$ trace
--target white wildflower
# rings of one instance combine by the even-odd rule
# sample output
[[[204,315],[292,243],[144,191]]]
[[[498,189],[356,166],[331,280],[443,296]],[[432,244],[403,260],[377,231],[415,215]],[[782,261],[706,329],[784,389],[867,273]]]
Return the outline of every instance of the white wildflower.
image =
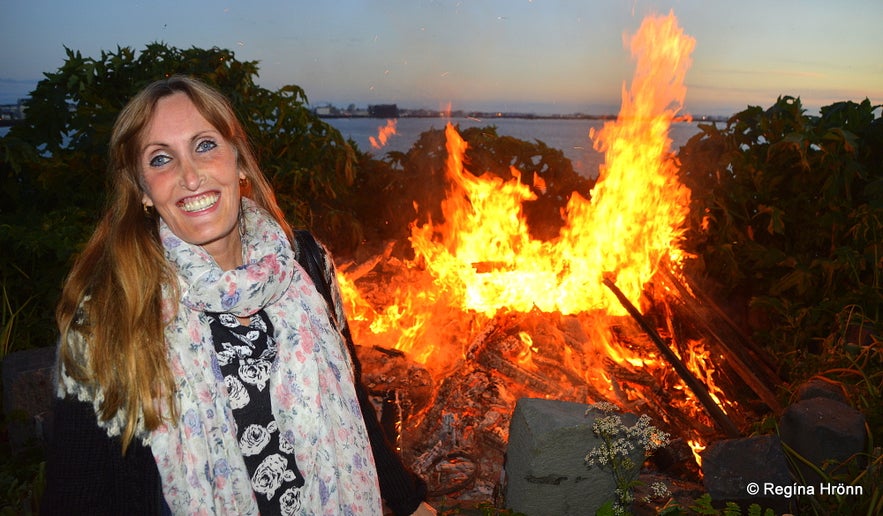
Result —
[[[633,458],[634,452],[640,448],[642,458],[646,458],[655,450],[665,446],[669,443],[670,437],[667,433],[653,426],[650,417],[644,414],[639,417],[633,426],[626,426],[617,412],[618,408],[609,402],[599,402],[590,406],[586,413],[596,410],[605,415],[595,418],[592,428],[594,434],[602,442],[586,454],[585,461],[589,467],[605,467],[611,470],[616,484],[614,510],[615,514],[623,514],[634,499],[632,489],[636,484],[640,466],[643,461],[636,463]],[[663,497],[668,491],[666,484],[656,483],[651,487],[655,497]]]

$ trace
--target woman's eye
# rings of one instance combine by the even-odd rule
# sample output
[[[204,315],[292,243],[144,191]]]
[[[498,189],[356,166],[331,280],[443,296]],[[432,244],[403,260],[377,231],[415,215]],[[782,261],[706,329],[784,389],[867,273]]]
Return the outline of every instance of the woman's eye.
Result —
[[[210,140],[204,140],[199,142],[196,149],[197,152],[205,152],[213,149],[218,146],[214,141]]]
[[[171,159],[168,155],[158,155],[153,157],[149,161],[149,165],[152,167],[160,167],[168,163]]]

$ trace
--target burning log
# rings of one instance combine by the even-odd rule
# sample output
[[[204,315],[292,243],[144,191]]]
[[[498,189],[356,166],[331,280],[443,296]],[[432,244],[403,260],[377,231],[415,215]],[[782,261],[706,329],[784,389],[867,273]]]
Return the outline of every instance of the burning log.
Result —
[[[709,394],[708,390],[702,382],[692,374],[686,366],[664,342],[655,329],[626,297],[610,278],[604,278],[603,282],[614,294],[623,306],[653,341],[660,352],[678,374],[718,425],[728,436],[733,438],[741,436],[740,431],[732,421],[723,411]]]
[[[579,397],[584,397],[586,394],[584,385],[580,384],[568,386],[561,383],[556,379],[562,375],[549,375],[547,370],[540,374],[533,372],[514,364],[504,355],[485,347],[486,351],[477,355],[476,361],[489,370],[493,370],[530,388],[539,392],[553,393],[562,392]],[[552,366],[552,370],[561,373],[560,368]]]
[[[412,468],[427,480],[431,497],[457,492],[457,498],[463,500],[473,497],[477,500],[490,500],[501,470],[506,447],[511,409],[520,394],[509,391],[504,380],[493,371],[485,370],[478,364],[462,361],[455,372],[441,382],[435,401],[421,416],[421,420],[410,436],[409,450],[413,455]]]
[[[396,244],[395,239],[386,243],[382,253],[376,254],[368,259],[361,261],[357,266],[352,262],[338,266],[339,270],[344,273],[349,280],[354,282],[371,272],[375,267],[383,261],[389,259]]]
[[[528,388],[537,394],[571,400],[601,400],[607,398],[580,376],[566,367],[554,357],[550,357],[539,348],[548,347],[541,342],[536,342],[537,352],[533,352],[517,336],[521,323],[530,322],[530,326],[535,326],[540,320],[552,318],[549,314],[535,312],[531,313],[499,315],[492,319],[472,341],[468,347],[466,358],[515,382]]]
[[[777,388],[782,381],[769,365],[763,354],[725,313],[717,305],[698,290],[691,288],[674,276],[668,268],[661,267],[662,279],[676,290],[683,310],[687,311],[690,319],[700,325],[710,339],[725,352],[730,365],[739,376],[775,414],[780,414],[782,409],[772,388]]]
[[[633,412],[649,412],[656,420],[663,421],[673,430],[691,428],[705,438],[709,438],[715,434],[715,429],[704,424],[692,415],[680,410],[664,410],[673,406],[674,400],[669,389],[665,388],[654,376],[643,370],[630,368],[616,363],[606,358],[604,364],[611,377],[615,379],[613,383],[615,389],[621,400],[628,397],[623,391],[623,384],[634,387],[641,387],[642,406],[625,406],[625,410]]]

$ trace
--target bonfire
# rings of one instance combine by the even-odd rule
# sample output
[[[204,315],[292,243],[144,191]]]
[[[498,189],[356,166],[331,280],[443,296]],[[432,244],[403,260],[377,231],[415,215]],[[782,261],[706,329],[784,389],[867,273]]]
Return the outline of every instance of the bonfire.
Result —
[[[722,355],[715,355],[701,331],[678,331],[673,319],[685,306],[702,309],[681,269],[686,257],[680,246],[684,224],[689,212],[690,191],[677,180],[678,163],[668,134],[672,123],[690,118],[682,112],[686,91],[684,80],[695,44],[672,15],[647,17],[628,43],[637,67],[630,87],[623,86],[621,112],[596,133],[585,135],[606,156],[589,199],[574,191],[563,214],[565,224],[557,237],[542,241],[531,236],[522,208],[543,187],[541,174],[533,174],[533,184],[523,184],[521,171],[512,168],[510,180],[469,168],[464,159],[467,145],[450,122],[445,129],[447,194],[442,204],[443,220],[412,225],[409,242],[415,258],[401,261],[383,253],[369,262],[341,268],[339,277],[368,384],[377,395],[383,417],[407,461],[428,479],[435,495],[457,492],[461,499],[491,500],[496,490],[513,406],[520,397],[550,398],[585,403],[608,402],[624,411],[648,414],[681,442],[690,457],[716,436],[738,433],[745,417],[736,400],[719,386]]]

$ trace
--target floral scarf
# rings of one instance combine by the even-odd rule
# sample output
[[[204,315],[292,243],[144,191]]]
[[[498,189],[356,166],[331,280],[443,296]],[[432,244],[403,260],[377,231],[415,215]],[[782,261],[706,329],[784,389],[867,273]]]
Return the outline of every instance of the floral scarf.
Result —
[[[166,305],[178,308],[165,332],[171,371],[175,379],[179,416],[178,424],[162,426],[141,439],[151,448],[159,470],[166,501],[175,514],[258,514],[254,492],[236,437],[236,427],[224,381],[213,346],[206,311],[228,313],[245,318],[263,309],[273,324],[279,352],[271,370],[270,384],[272,409],[281,433],[294,445],[297,464],[306,480],[296,504],[302,514],[381,514],[381,501],[372,453],[353,384],[352,366],[343,338],[329,321],[326,303],[299,264],[285,234],[273,218],[247,198],[242,203],[244,266],[223,272],[205,250],[180,240],[161,220],[160,234],[166,255],[178,273],[181,300],[166,299]],[[113,420],[105,422],[109,434],[118,433]],[[271,482],[275,479],[257,479],[261,482]]]

